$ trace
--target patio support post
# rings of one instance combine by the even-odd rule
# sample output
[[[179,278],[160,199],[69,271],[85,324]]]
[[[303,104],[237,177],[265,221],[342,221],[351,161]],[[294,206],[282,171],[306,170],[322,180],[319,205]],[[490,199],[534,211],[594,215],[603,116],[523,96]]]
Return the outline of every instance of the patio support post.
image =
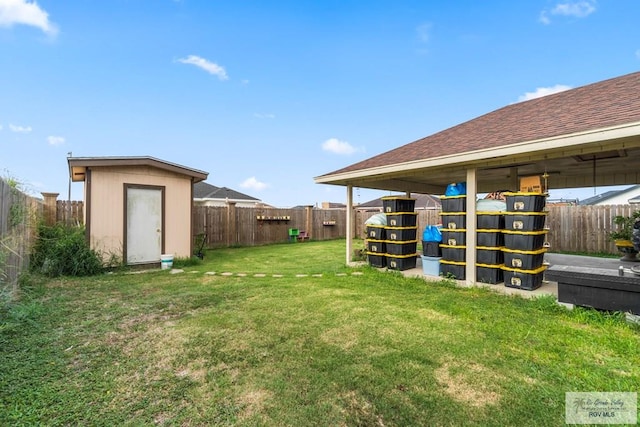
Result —
[[[510,189],[513,191],[517,191],[518,187],[518,169],[517,167],[514,167],[510,168]]]
[[[346,221],[346,263],[348,266],[351,262],[351,257],[353,245],[353,188],[350,184],[347,187],[347,198]]]
[[[473,285],[476,281],[476,228],[477,230],[476,213],[477,183],[477,170],[474,168],[467,169],[466,180],[467,195],[466,200],[466,267],[465,274],[467,283]]]

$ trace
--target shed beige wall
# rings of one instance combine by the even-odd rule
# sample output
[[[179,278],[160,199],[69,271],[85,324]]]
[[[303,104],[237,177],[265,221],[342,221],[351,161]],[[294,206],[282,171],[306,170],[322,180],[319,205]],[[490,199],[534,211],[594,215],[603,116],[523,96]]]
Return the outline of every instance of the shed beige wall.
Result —
[[[165,186],[165,205],[164,209],[165,239],[164,253],[172,254],[176,257],[190,257],[192,248],[191,209],[192,202],[191,177],[147,166],[137,166],[135,167],[92,167],[90,175],[91,183],[85,183],[85,198],[90,197],[90,211],[85,214],[89,222],[90,244],[92,248],[100,251],[108,258],[112,253],[122,257],[123,247],[125,239],[124,232],[125,211],[124,204],[124,184]]]

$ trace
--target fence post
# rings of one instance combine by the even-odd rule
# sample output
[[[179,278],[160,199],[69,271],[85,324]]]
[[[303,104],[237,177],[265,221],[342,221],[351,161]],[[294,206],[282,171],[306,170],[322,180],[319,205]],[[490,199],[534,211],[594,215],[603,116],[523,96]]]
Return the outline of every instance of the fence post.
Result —
[[[313,234],[313,229],[312,212],[313,206],[311,205],[307,205],[309,206],[305,206],[306,213],[306,217],[305,230],[310,239],[311,239]]]
[[[57,198],[60,193],[52,193],[42,192],[44,200],[44,214],[45,224],[49,226],[54,225],[57,220]]]
[[[236,202],[227,201],[226,205],[227,209],[227,220],[226,241],[227,247],[231,247],[231,246],[236,244],[237,236],[236,229],[237,226],[236,221]]]

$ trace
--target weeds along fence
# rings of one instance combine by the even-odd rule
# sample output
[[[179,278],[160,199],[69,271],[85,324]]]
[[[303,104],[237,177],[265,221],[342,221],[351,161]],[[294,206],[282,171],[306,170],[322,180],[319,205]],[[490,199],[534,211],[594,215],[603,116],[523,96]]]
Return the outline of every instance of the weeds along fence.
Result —
[[[16,296],[18,289],[18,278],[21,272],[28,268],[30,251],[36,235],[37,222],[43,210],[42,202],[21,192],[15,182],[7,181],[0,177],[0,297],[11,299]]]

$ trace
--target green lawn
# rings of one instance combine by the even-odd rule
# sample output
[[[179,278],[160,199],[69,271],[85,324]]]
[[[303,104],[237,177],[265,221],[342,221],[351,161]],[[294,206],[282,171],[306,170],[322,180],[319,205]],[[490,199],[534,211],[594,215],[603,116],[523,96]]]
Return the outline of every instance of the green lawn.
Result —
[[[457,288],[450,282],[429,282],[367,267],[351,269],[344,266],[344,240],[215,250],[207,252],[203,263],[186,267],[181,275],[159,270],[134,274],[116,273],[90,278],[30,279],[31,287],[20,303],[1,313],[0,328],[0,425],[112,425],[369,426],[483,426],[564,425],[566,391],[638,391],[640,384],[640,333],[619,315],[606,315],[588,309],[564,310],[549,297],[533,300],[509,297],[481,288]]]

